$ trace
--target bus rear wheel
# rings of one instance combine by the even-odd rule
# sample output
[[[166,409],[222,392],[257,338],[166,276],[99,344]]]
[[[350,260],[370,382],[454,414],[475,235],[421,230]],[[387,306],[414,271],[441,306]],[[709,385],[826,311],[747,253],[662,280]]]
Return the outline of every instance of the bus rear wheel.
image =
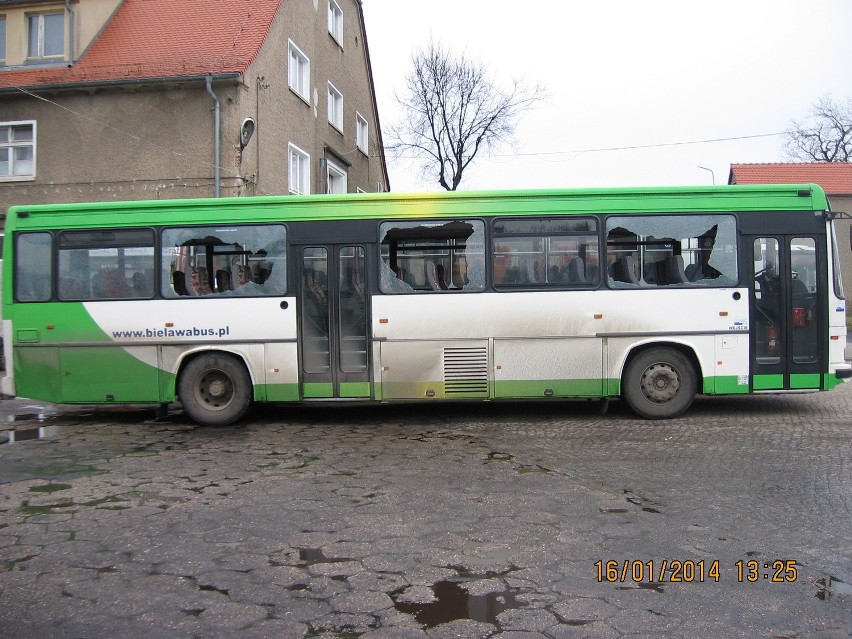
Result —
[[[623,396],[633,411],[643,417],[651,419],[669,419],[682,414],[692,403],[696,394],[697,378],[693,364],[687,356],[677,350],[669,348],[658,348],[645,351],[636,356],[627,366],[623,379]]]
[[[178,390],[179,399],[185,411],[193,421],[203,425],[225,425],[233,423],[245,415],[252,405],[252,387],[250,378],[246,369],[242,362],[231,356],[220,354],[200,355],[187,364],[179,379]]]

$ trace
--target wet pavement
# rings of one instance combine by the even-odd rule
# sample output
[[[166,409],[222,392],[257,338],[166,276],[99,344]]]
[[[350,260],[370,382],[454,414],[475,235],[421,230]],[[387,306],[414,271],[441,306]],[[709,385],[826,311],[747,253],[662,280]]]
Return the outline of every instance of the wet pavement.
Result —
[[[238,427],[200,428],[175,411],[160,421],[145,407],[61,409],[25,400],[0,401],[0,638],[111,638],[476,638],[765,637],[788,639],[852,637],[852,383],[824,394],[699,399],[685,417],[667,422],[640,421],[616,401],[605,416],[596,402],[309,408],[281,406],[263,408]]]

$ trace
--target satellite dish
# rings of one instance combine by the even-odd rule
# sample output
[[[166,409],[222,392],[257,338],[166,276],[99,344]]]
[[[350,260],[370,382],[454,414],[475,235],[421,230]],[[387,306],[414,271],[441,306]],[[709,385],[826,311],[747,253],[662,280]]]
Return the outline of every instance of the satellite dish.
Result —
[[[240,130],[240,149],[243,150],[248,144],[254,133],[256,128],[256,124],[253,118],[247,117],[242,122]]]

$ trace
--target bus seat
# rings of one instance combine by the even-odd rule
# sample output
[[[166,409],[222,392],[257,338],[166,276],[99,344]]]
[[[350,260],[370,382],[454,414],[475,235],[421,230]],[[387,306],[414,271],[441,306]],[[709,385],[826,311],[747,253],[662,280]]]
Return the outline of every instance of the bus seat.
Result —
[[[635,265],[635,261],[633,257],[628,255],[617,259],[613,264],[613,272],[612,276],[614,280],[630,284],[638,285],[639,283],[636,273]]]
[[[203,267],[199,267],[197,268],[199,279],[199,284],[200,284],[198,292],[199,295],[208,295],[214,292],[211,287],[207,268]]]
[[[442,266],[437,264],[433,261],[426,262],[426,279],[432,290],[438,291],[439,290],[446,290],[446,286],[442,280],[443,270]]]
[[[671,284],[683,284],[689,281],[685,272],[683,259],[682,255],[675,254],[667,257],[664,262],[665,281],[660,283]]]
[[[585,273],[585,264],[582,258],[578,256],[572,259],[568,266],[568,281],[574,283],[585,283],[587,280]]]
[[[217,288],[219,292],[223,292],[233,290],[233,286],[231,280],[231,274],[229,270],[220,269],[216,271],[216,278]]]
[[[700,279],[701,272],[697,263],[693,263],[686,266],[684,272],[687,279],[691,282],[693,282]]]
[[[174,290],[177,294],[181,296],[185,296],[189,295],[187,288],[186,281],[186,276],[184,272],[178,270],[173,272],[172,277],[172,285]]]
[[[240,287],[253,281],[253,278],[251,269],[248,265],[237,264],[236,267],[237,279],[236,284],[234,288]]]

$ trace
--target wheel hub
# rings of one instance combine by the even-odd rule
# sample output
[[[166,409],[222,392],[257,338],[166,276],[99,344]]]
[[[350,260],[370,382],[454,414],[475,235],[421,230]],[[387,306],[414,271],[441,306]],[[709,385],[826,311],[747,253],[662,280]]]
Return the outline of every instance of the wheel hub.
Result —
[[[208,392],[212,397],[220,398],[224,396],[227,390],[226,385],[222,380],[215,380],[209,385]]]
[[[648,367],[643,374],[641,382],[642,391],[646,398],[655,403],[665,403],[670,401],[677,395],[680,388],[680,379],[677,371],[670,366],[665,364],[655,364]]]

